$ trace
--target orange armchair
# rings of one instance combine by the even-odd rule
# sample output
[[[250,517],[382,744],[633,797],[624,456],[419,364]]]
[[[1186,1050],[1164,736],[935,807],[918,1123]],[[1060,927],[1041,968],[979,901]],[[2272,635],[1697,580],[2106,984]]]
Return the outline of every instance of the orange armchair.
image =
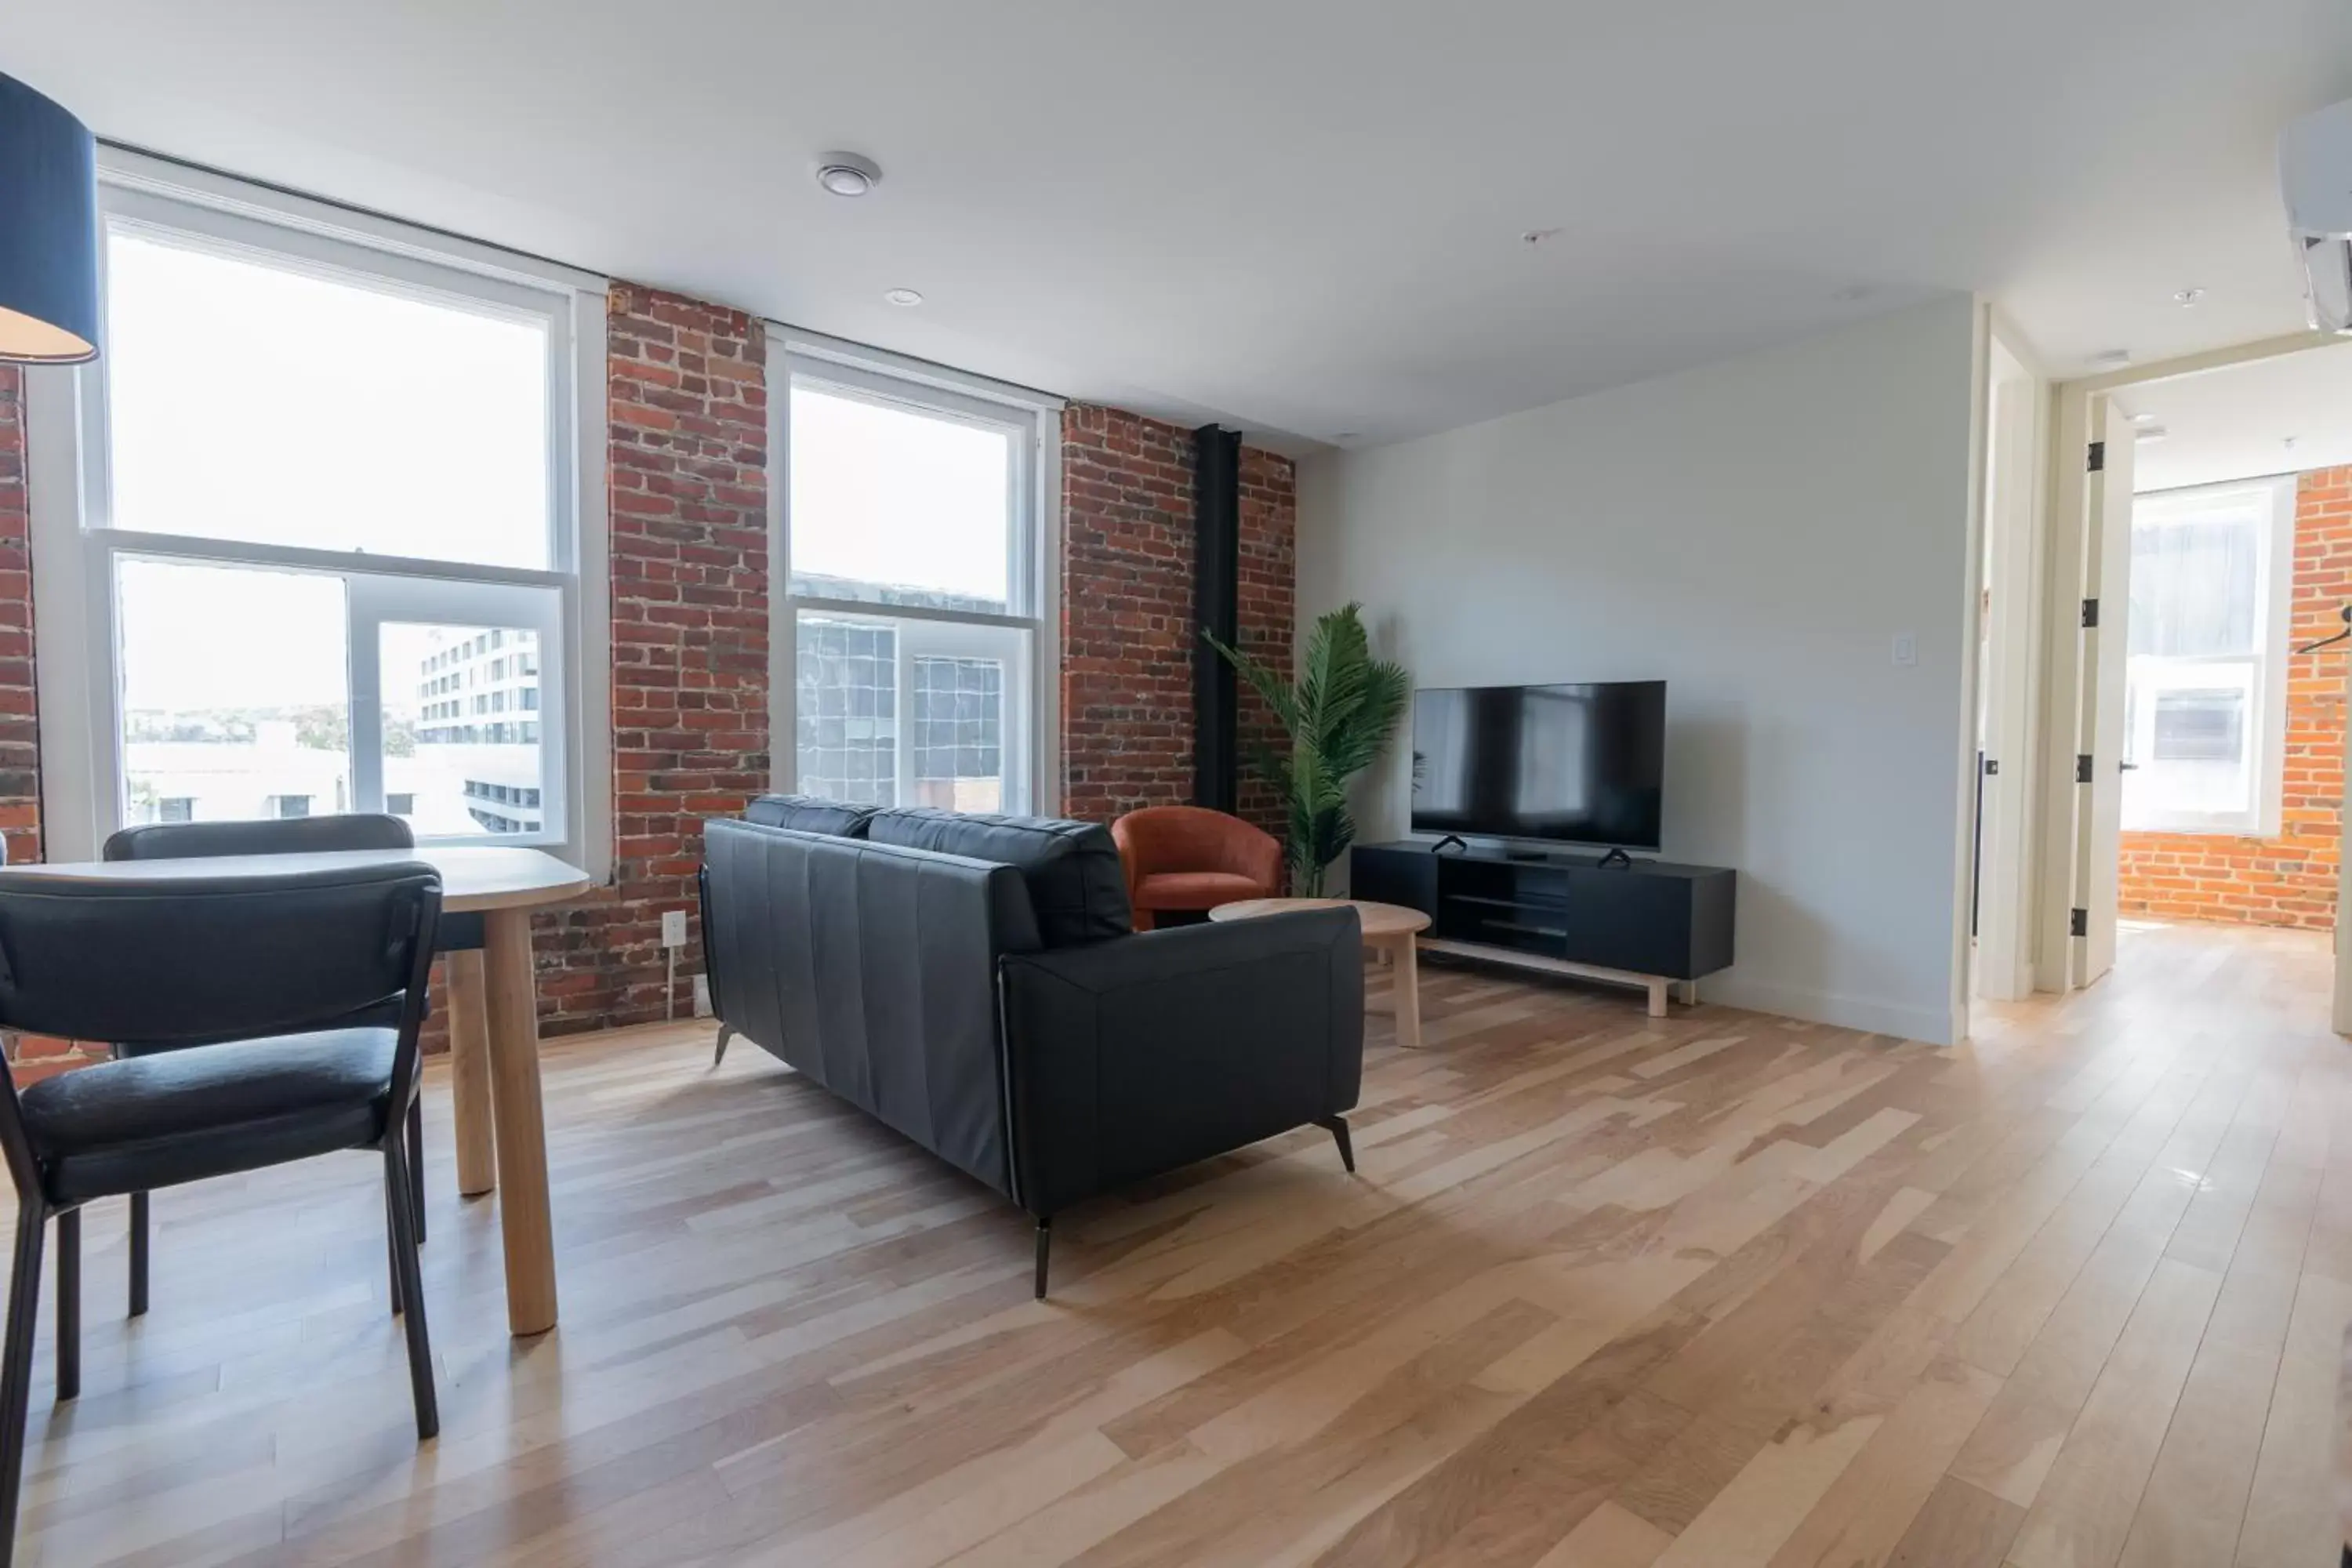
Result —
[[[1125,871],[1136,930],[1151,930],[1158,912],[1202,911],[1228,902],[1278,896],[1282,889],[1282,847],[1277,839],[1243,820],[1218,811],[1192,806],[1166,806],[1139,809],[1117,819],[1111,829]]]

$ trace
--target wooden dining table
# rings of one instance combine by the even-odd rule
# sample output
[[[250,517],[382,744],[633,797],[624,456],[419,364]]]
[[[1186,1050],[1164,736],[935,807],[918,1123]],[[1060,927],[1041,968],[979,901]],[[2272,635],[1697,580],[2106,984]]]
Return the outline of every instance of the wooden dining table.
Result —
[[[341,868],[421,860],[442,876],[444,912],[483,915],[483,946],[446,952],[450,1023],[452,1094],[458,1187],[467,1196],[498,1190],[509,1331],[516,1336],[535,1335],[555,1327],[558,1307],[530,923],[532,910],[568,902],[593,886],[587,872],[537,849],[489,846],[425,847],[409,849],[55,863],[10,867],[10,871],[79,879],[165,879],[290,875]]]

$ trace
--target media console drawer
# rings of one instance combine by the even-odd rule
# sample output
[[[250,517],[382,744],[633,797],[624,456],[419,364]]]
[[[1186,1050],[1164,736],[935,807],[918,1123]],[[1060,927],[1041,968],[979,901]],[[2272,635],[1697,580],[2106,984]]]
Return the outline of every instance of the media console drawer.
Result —
[[[1520,859],[1492,850],[1434,852],[1424,843],[1358,846],[1351,853],[1350,879],[1353,897],[1419,909],[1432,917],[1430,935],[1449,951],[1490,947],[1497,959],[1524,955],[1644,979],[1694,980],[1731,965],[1737,875],[1732,869],[1647,860],[1606,867],[1592,854]]]

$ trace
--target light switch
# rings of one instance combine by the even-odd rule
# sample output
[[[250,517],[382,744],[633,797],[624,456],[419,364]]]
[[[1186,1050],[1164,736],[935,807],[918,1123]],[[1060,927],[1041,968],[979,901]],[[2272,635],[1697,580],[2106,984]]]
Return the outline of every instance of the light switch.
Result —
[[[1916,667],[1917,660],[1916,637],[1912,632],[1902,632],[1895,635],[1892,640],[1892,663],[1898,667]]]

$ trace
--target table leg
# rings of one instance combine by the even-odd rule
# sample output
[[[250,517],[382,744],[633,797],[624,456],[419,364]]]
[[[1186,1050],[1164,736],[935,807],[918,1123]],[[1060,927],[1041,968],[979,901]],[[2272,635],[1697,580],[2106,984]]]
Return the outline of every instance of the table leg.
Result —
[[[458,1190],[471,1197],[493,1191],[496,1184],[488,1016],[486,1011],[484,954],[480,949],[450,952],[444,956],[448,997],[451,1053],[451,1086]]]
[[[488,911],[484,955],[501,1227],[510,1332],[520,1337],[552,1329],[557,1320],[557,1297],[539,1058],[529,910],[517,909]]]
[[[1417,960],[1417,942],[1409,933],[1394,946],[1392,987],[1396,1017],[1396,1036],[1401,1047],[1419,1050],[1423,1045],[1418,992]]]

